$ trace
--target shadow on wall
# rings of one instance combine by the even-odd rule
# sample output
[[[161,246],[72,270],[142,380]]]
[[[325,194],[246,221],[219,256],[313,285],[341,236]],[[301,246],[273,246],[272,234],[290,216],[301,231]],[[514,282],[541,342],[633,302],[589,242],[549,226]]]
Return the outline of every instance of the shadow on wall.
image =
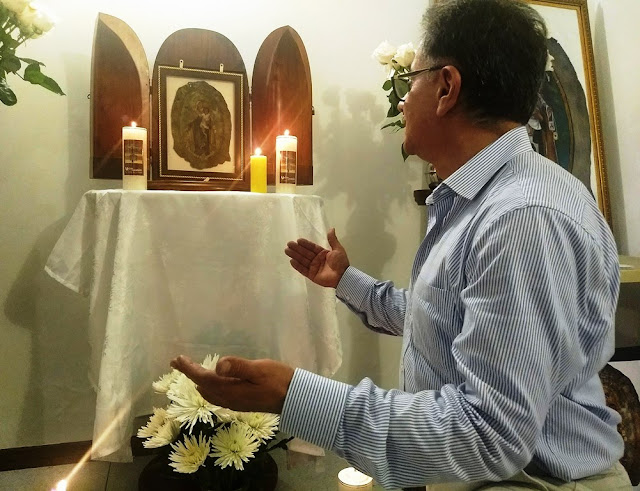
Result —
[[[49,277],[44,268],[47,258],[62,233],[83,193],[93,181],[88,181],[89,171],[88,146],[78,151],[78,141],[89,141],[89,103],[82,77],[69,77],[65,89],[69,120],[69,154],[68,173],[65,185],[65,215],[44,229],[38,237],[7,296],[3,311],[9,320],[31,333],[31,360],[22,368],[31,371],[14,447],[31,446],[91,439],[95,409],[95,394],[88,380],[88,369],[90,350],[88,339],[88,300]],[[83,57],[71,56],[66,59],[66,73],[83,73],[91,61]]]
[[[384,268],[396,252],[399,238],[392,233],[395,224],[405,217],[393,216],[393,211],[412,201],[411,183],[419,177],[419,167],[404,163],[401,156],[399,135],[390,135],[380,131],[380,122],[387,110],[378,102],[380,98],[369,92],[354,90],[341,91],[338,87],[332,87],[322,95],[323,104],[330,113],[325,126],[314,128],[314,160],[319,170],[315,183],[318,194],[327,200],[327,215],[332,227],[332,221],[345,223],[344,229],[335,231],[348,253],[351,264],[378,279],[393,279],[399,286],[408,287],[409,270],[403,278],[383,278]],[[368,375],[378,384],[382,377],[380,351],[381,343],[386,343],[385,339],[365,328],[357,317],[345,308],[339,308],[340,324],[349,328],[341,328],[344,352],[343,365],[335,377],[353,383]],[[389,144],[390,137],[398,141],[397,145]],[[347,203],[344,208],[336,209],[338,203]],[[396,380],[396,364],[391,379]]]
[[[66,288],[49,277],[43,268],[50,251],[61,233],[67,220],[63,219],[50,226],[41,234],[23,266],[7,297],[4,310],[8,319],[28,331],[31,337],[31,361],[25,363],[24,370],[31,370],[14,447],[30,446],[90,439],[95,403],[95,395],[88,382],[88,307],[86,299]]]
[[[596,67],[599,80],[598,89],[601,95],[600,102],[600,108],[602,116],[602,122],[607,160],[605,162],[607,172],[609,193],[613,218],[613,231],[618,243],[618,250],[625,252],[629,250],[627,231],[625,225],[625,213],[624,198],[621,192],[614,192],[623,189],[620,162],[620,152],[618,146],[618,136],[614,104],[602,104],[603,101],[613,101],[612,78],[608,54],[607,39],[602,6],[598,4],[595,16],[595,24],[593,30],[593,46],[597,47],[596,62],[602,60]]]

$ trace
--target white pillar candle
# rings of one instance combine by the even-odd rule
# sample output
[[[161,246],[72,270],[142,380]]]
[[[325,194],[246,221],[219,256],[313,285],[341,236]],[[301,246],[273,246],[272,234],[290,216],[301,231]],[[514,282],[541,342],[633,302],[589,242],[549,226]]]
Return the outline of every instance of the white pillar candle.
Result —
[[[276,193],[295,193],[297,180],[297,137],[290,135],[287,129],[284,134],[276,137],[276,154],[275,187]]]
[[[145,128],[137,127],[135,122],[132,122],[131,126],[122,127],[122,147],[123,177],[123,189],[128,190],[147,190],[147,131]]]
[[[352,467],[341,470],[338,474],[338,491],[368,491],[372,490],[372,478],[360,472]]]

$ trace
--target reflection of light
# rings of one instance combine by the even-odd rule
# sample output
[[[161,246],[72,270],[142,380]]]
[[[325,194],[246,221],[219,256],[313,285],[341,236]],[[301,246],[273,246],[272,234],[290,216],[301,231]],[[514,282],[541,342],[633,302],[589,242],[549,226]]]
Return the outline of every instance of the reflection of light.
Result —
[[[54,491],[66,491],[67,489],[67,480],[63,479],[57,483],[55,490],[51,490]]]
[[[261,155],[262,153],[262,151],[260,147],[257,147],[254,152],[254,155]]]
[[[290,133],[288,129],[286,129],[284,133],[285,136],[288,136]]]
[[[136,127],[137,125],[138,124],[134,121],[131,122],[131,127]]]
[[[68,482],[71,481],[84,464],[84,463],[90,459],[92,449],[95,447],[99,447],[102,443],[111,433],[115,429],[120,425],[125,415],[131,413],[131,407],[139,400],[146,389],[142,386],[136,393],[132,395],[131,400],[117,412],[114,418],[107,426],[103,432],[93,441],[92,446],[83,456],[74,467],[65,480],[59,482],[58,485],[65,486],[51,491],[66,491]]]

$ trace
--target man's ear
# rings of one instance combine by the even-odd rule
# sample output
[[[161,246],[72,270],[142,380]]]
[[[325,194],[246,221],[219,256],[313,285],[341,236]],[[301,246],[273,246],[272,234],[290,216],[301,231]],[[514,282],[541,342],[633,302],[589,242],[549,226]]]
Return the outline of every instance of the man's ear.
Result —
[[[457,105],[459,98],[461,86],[461,75],[459,71],[455,66],[447,65],[441,69],[440,74],[438,93],[438,104],[436,114],[437,116],[442,117],[449,113]]]

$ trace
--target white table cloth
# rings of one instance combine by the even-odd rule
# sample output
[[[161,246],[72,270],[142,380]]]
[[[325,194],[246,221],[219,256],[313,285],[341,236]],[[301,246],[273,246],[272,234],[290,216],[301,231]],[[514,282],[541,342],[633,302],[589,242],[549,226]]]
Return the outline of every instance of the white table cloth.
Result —
[[[132,461],[130,445],[134,419],[168,403],[167,398],[152,393],[151,383],[168,371],[170,358],[183,353],[201,362],[207,353],[277,359],[325,375],[333,375],[341,363],[341,348],[337,326],[334,291],[314,285],[292,269],[284,252],[286,241],[304,237],[325,245],[327,227],[321,198],[312,196],[226,192],[130,191],[124,190],[88,191],[78,205],[70,221],[50,255],[45,268],[52,277],[69,288],[90,297],[89,336],[92,352],[89,376],[97,392],[92,458],[113,461]]]

